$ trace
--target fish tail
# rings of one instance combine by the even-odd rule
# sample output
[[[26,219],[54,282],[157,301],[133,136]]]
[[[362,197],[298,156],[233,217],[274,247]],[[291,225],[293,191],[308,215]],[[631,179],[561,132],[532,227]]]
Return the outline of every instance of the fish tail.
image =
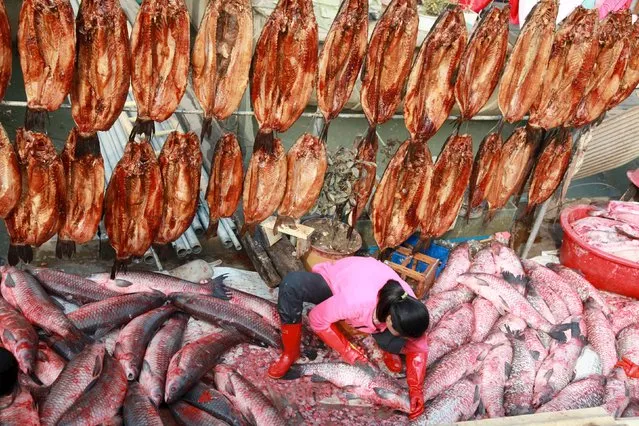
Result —
[[[218,225],[218,221],[216,220],[210,220],[210,222],[206,232],[205,235],[207,239],[214,238],[218,237],[217,231]]]
[[[228,288],[224,283],[224,279],[226,278],[227,274],[223,274],[219,276],[208,280],[207,283],[211,290],[211,295],[216,298],[224,300],[230,300],[232,297],[230,292]]]
[[[205,117],[202,126],[202,127],[200,139],[201,144],[204,140],[204,139],[210,137],[212,132],[212,118],[210,117]]]
[[[135,141],[135,136],[140,135],[146,135],[147,139],[151,139],[154,133],[155,128],[154,127],[154,123],[152,120],[137,118],[129,137],[129,141]]]
[[[101,157],[100,143],[96,132],[91,134],[87,136],[80,135],[77,142],[75,146],[75,151],[74,156],[77,158],[86,156],[90,155],[94,156]]]
[[[46,119],[48,115],[46,110],[34,110],[28,107],[25,115],[25,119],[24,126],[26,130],[39,132],[41,133],[45,133],[45,125]]]
[[[327,139],[328,130],[330,126],[331,121],[330,120],[328,121],[324,121],[324,123],[321,130],[319,140],[325,143],[326,143]]]
[[[56,256],[58,259],[62,259],[65,257],[70,260],[76,252],[76,246],[74,241],[64,240],[58,239],[56,243]]]
[[[292,380],[301,378],[303,376],[302,372],[300,368],[296,366],[292,366],[285,375],[280,378],[283,380]]]
[[[574,331],[575,327],[572,322],[568,322],[570,323],[559,324],[552,327],[548,333],[549,336],[555,340],[561,343],[565,343],[567,341],[567,337],[565,332],[569,330]],[[577,324],[577,330],[578,328],[578,322]]]
[[[127,266],[131,259],[127,258],[125,259],[115,259],[112,267],[110,277],[113,281],[116,277],[117,273],[126,273],[127,269]]]
[[[14,266],[18,264],[21,260],[25,263],[30,263],[33,259],[33,251],[31,246],[27,245],[10,245],[8,252],[8,262],[10,266]]]

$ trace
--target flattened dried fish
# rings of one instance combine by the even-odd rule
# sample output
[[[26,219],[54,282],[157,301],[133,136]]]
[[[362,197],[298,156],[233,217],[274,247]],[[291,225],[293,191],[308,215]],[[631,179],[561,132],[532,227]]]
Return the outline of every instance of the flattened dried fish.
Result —
[[[0,218],[4,218],[13,210],[21,196],[21,182],[20,167],[14,146],[10,141],[3,126],[0,123]]]
[[[639,24],[635,22],[630,37],[630,56],[628,64],[620,84],[618,91],[608,105],[606,109],[611,109],[623,101],[630,96],[639,83]]]
[[[629,37],[632,30],[630,12],[625,10],[610,13],[599,27],[597,35],[599,49],[593,73],[588,80],[588,84],[584,90],[584,94],[578,106],[571,125],[575,127],[580,127],[597,119],[606,109],[608,105],[618,91],[627,67],[630,53]]]
[[[553,194],[561,182],[569,164],[572,152],[573,139],[570,131],[562,129],[550,137],[545,147],[541,153],[536,163],[528,193],[528,200],[527,213],[531,211],[535,206],[543,203]]]
[[[555,36],[548,66],[543,79],[543,86],[537,99],[532,107],[529,122],[531,126],[549,129],[556,127],[568,122],[574,114],[592,73],[598,48],[598,41],[595,35],[597,20],[597,11],[584,9],[580,5],[562,22]]]
[[[194,42],[192,57],[194,91],[204,111],[204,121],[201,139],[210,134],[212,118],[223,120],[229,117],[238,106],[247,86],[252,54],[253,20],[251,3],[247,0],[210,0],[207,6]]]
[[[209,209],[209,215],[210,223],[207,233],[210,237],[217,235],[217,228],[219,219],[229,217],[234,213],[238,205],[242,195],[243,175],[242,153],[237,139],[234,134],[230,133],[225,135],[217,142],[213,156],[213,161],[207,191],[206,198]]]
[[[508,37],[509,5],[502,8],[492,7],[481,19],[472,34],[470,40],[463,53],[455,85],[455,97],[460,107],[462,120],[469,120],[479,112],[489,99],[498,83],[505,61],[508,44]]]
[[[12,69],[12,43],[10,26],[4,2],[3,0],[0,4],[0,100],[3,99],[10,80]]]
[[[348,219],[350,227],[348,238],[350,238],[351,232],[369,200],[375,182],[377,165],[376,159],[378,146],[378,141],[375,127],[369,127],[366,136],[360,141],[358,146],[355,166],[358,171],[358,177],[353,187],[353,191],[355,203]]]
[[[544,73],[547,67],[551,52],[558,6],[556,0],[542,0],[534,6],[524,25],[505,68],[501,81],[498,97],[499,107],[505,120],[512,123],[521,120],[528,111],[540,93]]]
[[[412,137],[427,139],[436,133],[445,121],[455,101],[454,92],[454,80],[467,39],[467,33],[462,9],[458,6],[450,6],[440,16],[423,42],[410,74],[408,81],[404,107],[404,113],[406,125]]]
[[[482,141],[475,158],[469,185],[469,197],[468,195],[469,204],[466,217],[468,219],[471,211],[481,205],[486,198],[489,190],[496,178],[500,177],[498,170],[502,149],[503,141],[499,132],[495,132],[487,135]]]

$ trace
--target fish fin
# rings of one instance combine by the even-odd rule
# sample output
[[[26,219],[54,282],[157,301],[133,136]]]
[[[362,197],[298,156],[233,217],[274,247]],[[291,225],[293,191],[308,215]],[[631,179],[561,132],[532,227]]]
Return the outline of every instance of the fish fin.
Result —
[[[308,347],[305,346],[302,350],[303,355],[307,358],[312,361],[316,359],[318,355],[318,353],[317,349]]]
[[[248,412],[244,415],[249,424],[253,425],[257,425],[258,424],[257,420],[252,412]]]
[[[219,276],[208,280],[207,279],[207,284],[211,289],[213,297],[224,300],[230,300],[231,296],[230,292],[228,288],[224,283],[224,281],[228,274],[223,274]]]
[[[524,276],[517,276],[512,273],[508,271],[503,271],[502,274],[501,274],[504,280],[513,285],[527,286],[528,282],[528,278]]]
[[[544,374],[544,378],[548,381],[552,376],[554,372],[555,371],[551,368]]]
[[[98,340],[102,338],[107,334],[114,328],[110,326],[103,326],[105,327],[100,327],[96,329],[96,330],[93,334],[94,338]]]
[[[232,396],[236,396],[234,387],[233,386],[231,380],[227,380],[226,384],[225,385],[225,392]]]
[[[397,395],[393,392],[383,388],[375,387],[373,389],[378,396],[384,399],[390,399]]]
[[[147,359],[143,360],[142,366],[140,372],[145,371],[151,372],[151,367],[148,361],[146,360]]]
[[[480,398],[480,401],[476,411],[478,415],[483,417],[484,416],[486,415],[486,410],[482,400]]]
[[[7,274],[4,283],[5,286],[9,288],[13,288],[16,286],[15,282],[10,274]]]
[[[50,299],[55,306],[59,309],[64,312],[64,307],[56,298],[52,297],[50,297]]]
[[[283,377],[280,378],[283,380],[292,380],[301,378],[303,374],[300,368],[296,366],[292,366],[288,371]]]
[[[478,403],[476,402],[480,401],[480,392],[479,385],[475,385],[475,387],[473,403]]]
[[[540,356],[541,355],[539,351],[532,350],[531,352],[530,350],[530,355],[532,356],[535,361],[539,360]]]
[[[16,341],[16,339],[14,335],[9,329],[5,329],[3,333],[3,340],[5,340],[5,339],[9,341],[14,342]]]
[[[561,343],[566,343],[567,339],[565,332],[567,330],[572,328],[571,323],[566,323],[568,324],[560,324],[552,327],[548,335],[555,340],[556,340]]]
[[[344,392],[343,395],[346,399],[350,401],[355,400],[361,399],[359,396],[353,393],[349,392]]]
[[[500,295],[499,297],[501,302],[505,307],[509,312],[510,310],[510,308],[506,300]]]
[[[505,362],[504,365],[504,369],[507,377],[509,377],[512,371],[512,367],[511,363],[507,362]]]
[[[116,278],[117,279],[113,280],[117,287],[124,288],[128,287],[133,285],[133,283],[124,279]]]
[[[311,377],[311,382],[316,383],[320,383],[329,382],[329,380],[322,376],[317,374],[313,374]]]

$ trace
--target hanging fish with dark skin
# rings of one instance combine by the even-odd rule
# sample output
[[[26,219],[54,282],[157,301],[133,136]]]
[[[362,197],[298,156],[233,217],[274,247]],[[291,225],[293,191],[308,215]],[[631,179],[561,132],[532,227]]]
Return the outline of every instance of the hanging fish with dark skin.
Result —
[[[335,18],[327,35],[319,58],[317,88],[317,98],[318,106],[325,120],[325,124],[322,133],[322,139],[326,141],[326,135],[330,121],[338,115],[350,97],[361,68],[366,53],[368,32],[368,2],[364,0],[344,0]]]
[[[377,188],[372,202],[371,215],[374,235],[380,249],[380,252],[389,247],[396,247],[408,238],[419,226],[419,219],[417,210],[420,204],[420,200],[428,198],[433,172],[432,156],[425,140],[408,140],[402,144],[388,165],[381,181]],[[412,158],[407,158],[411,149],[415,151]]]
[[[14,146],[9,139],[4,127],[0,124],[0,218],[6,218],[17,204],[21,197],[21,182],[20,167]]]
[[[163,185],[160,167],[150,144],[145,138],[139,142],[131,141],[127,143],[123,156],[115,167],[106,192],[104,221],[110,243],[116,252],[116,258],[111,273],[111,279],[115,278],[116,272],[125,268],[131,257],[140,257],[149,249],[156,236],[162,221],[163,209]]]
[[[202,162],[202,154],[199,147],[200,143],[196,134],[192,132],[184,133],[172,132],[166,140],[164,144],[158,160],[163,182],[164,206],[162,214],[162,221],[154,241],[157,244],[167,244],[176,240],[188,229],[197,211]]]
[[[287,159],[281,141],[270,134],[258,134],[254,148],[254,152],[252,156],[246,173],[243,194],[243,205],[245,224],[240,232],[242,236],[247,230],[253,235],[255,226],[273,214],[280,204],[284,196],[287,173]],[[261,139],[269,139],[264,144]]]
[[[80,137],[94,140],[93,153],[99,155],[99,145],[96,132],[109,130],[121,112],[127,97],[130,83],[130,49],[127,25],[128,21],[117,0],[86,0],[81,2],[76,22],[77,36],[77,63],[71,88],[71,97],[72,113]]]
[[[531,129],[521,127],[516,129],[503,146],[497,171],[497,175],[491,184],[487,192],[486,199],[488,206],[487,220],[492,220],[497,210],[503,208],[511,197],[517,193],[522,185],[526,181],[534,163],[534,155],[539,144],[539,135]]]
[[[9,264],[16,265],[21,258],[25,263],[29,263],[33,258],[32,246],[38,247],[56,234],[65,220],[65,207],[66,189],[64,173],[62,162],[56,152],[52,142],[45,134],[30,131],[19,128],[16,134],[16,146],[20,167],[21,181],[21,197],[15,207],[6,218],[6,224],[10,239],[8,258]]]
[[[481,19],[472,34],[468,44],[463,52],[455,85],[455,97],[460,107],[462,120],[468,120],[475,116],[483,107],[489,99],[498,84],[504,65],[508,46],[508,37],[509,5],[502,8],[492,7]]]
[[[328,165],[325,146],[324,142],[308,133],[304,133],[291,148],[287,155],[287,176],[284,196],[278,210],[278,222],[282,221],[293,222],[300,218],[314,206],[319,196],[324,180],[324,176]]]
[[[462,9],[458,6],[450,6],[439,17],[423,42],[408,79],[406,96],[404,102],[404,117],[407,128],[413,138],[421,138],[426,140],[436,133],[446,120],[455,101],[454,90],[454,80],[467,39],[467,33]]]
[[[44,115],[36,112],[54,111],[58,109],[71,89],[76,53],[76,38],[74,20],[74,13],[69,0],[24,0],[20,12],[18,35],[18,47],[25,86],[28,108],[25,126],[28,130],[44,131]]]
[[[499,107],[505,120],[511,123],[521,120],[528,111],[541,91],[543,76],[548,64],[551,52],[558,6],[556,0],[542,0],[533,7],[519,35],[503,74],[498,96]]]
[[[309,100],[314,84],[317,71],[318,51],[318,29],[311,0],[279,0],[263,28],[256,45],[252,63],[251,96],[255,117],[259,124],[262,135],[258,135],[256,140],[273,131],[285,132],[301,115]],[[272,136],[265,139],[267,153],[272,154],[276,148],[268,142],[277,140]],[[255,151],[261,145],[255,141]]]
[[[424,241],[429,238],[436,238],[446,233],[455,220],[462,204],[464,192],[469,183],[473,163],[472,146],[472,139],[470,135],[460,135],[454,134],[449,137],[435,163],[429,196],[427,202],[422,202],[418,211],[421,231],[420,240]]]
[[[630,55],[626,70],[621,81],[620,86],[617,92],[610,102],[607,107],[608,110],[616,106],[628,98],[639,84],[639,25],[635,21],[630,37]]]
[[[58,233],[58,239],[56,245],[56,255],[59,259],[64,256],[71,258],[75,251],[76,244],[83,244],[89,241],[96,235],[103,213],[105,178],[104,162],[102,157],[99,153],[99,141],[95,140],[83,140],[80,136],[77,128],[73,128],[68,138],[64,149],[60,157],[63,165],[66,182],[65,219]],[[90,144],[97,143],[98,155],[76,147],[80,144]]]
[[[482,141],[475,158],[470,180],[468,196],[469,204],[467,210],[466,219],[469,219],[471,211],[481,205],[486,198],[489,190],[495,178],[501,176],[497,172],[500,160],[503,141],[499,132],[495,132],[487,135]]]
[[[566,18],[562,22],[555,36],[547,69],[544,75],[542,88],[539,95],[531,108],[531,112],[529,122],[531,126],[549,129],[560,126],[569,121],[574,114],[592,74],[598,49],[598,40],[596,36],[597,20],[597,10],[588,10],[579,6]]]
[[[131,33],[131,84],[138,111],[138,117],[130,137],[131,140],[137,134],[144,134],[150,138],[154,130],[153,121],[161,122],[169,118],[177,107],[185,92],[188,79],[190,34],[190,19],[184,0],[143,0]]]
[[[209,217],[210,221],[207,233],[210,236],[217,236],[218,219],[232,216],[236,209],[242,196],[243,174],[243,167],[242,154],[239,143],[236,136],[231,133],[227,133],[217,142],[215,147],[208,186],[206,196],[207,203],[209,207]]]
[[[572,153],[572,145],[573,139],[570,131],[562,129],[556,134],[550,137],[546,146],[541,153],[536,163],[528,193],[528,205],[526,209],[526,214],[530,213],[536,206],[545,202],[555,191],[561,182],[569,164]]]
[[[194,42],[191,61],[193,68],[193,85],[194,91],[204,111],[204,121],[201,139],[210,136],[212,119],[223,120],[229,117],[239,104],[247,86],[252,54],[253,20],[251,3],[247,0],[210,0],[207,6]]]
[[[0,100],[4,98],[5,93],[10,81],[12,69],[12,47],[11,30],[4,1],[0,1],[0,6]]]
[[[599,48],[593,72],[588,80],[588,84],[585,88],[583,96],[570,125],[574,127],[581,127],[596,120],[605,110],[618,91],[629,61],[630,49],[629,37],[632,30],[631,14],[627,9],[621,11],[611,12],[599,26],[595,37],[598,41]]]

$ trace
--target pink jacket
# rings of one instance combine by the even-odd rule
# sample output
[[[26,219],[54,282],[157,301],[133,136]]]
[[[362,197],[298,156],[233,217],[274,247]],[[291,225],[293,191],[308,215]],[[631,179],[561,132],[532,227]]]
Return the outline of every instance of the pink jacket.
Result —
[[[414,293],[410,286],[398,276],[394,270],[385,264],[373,258],[367,257],[348,257],[337,261],[320,263],[314,266],[312,272],[319,273],[325,280],[334,295],[312,309],[309,314],[311,328],[316,331],[326,330],[332,324],[344,319],[349,325],[362,332],[369,333],[378,333],[386,330],[386,324],[373,325],[373,317],[376,309],[378,292],[388,280],[396,280],[410,296],[414,297]],[[409,339],[404,349],[405,352],[428,352],[427,336],[425,335],[418,339]]]

